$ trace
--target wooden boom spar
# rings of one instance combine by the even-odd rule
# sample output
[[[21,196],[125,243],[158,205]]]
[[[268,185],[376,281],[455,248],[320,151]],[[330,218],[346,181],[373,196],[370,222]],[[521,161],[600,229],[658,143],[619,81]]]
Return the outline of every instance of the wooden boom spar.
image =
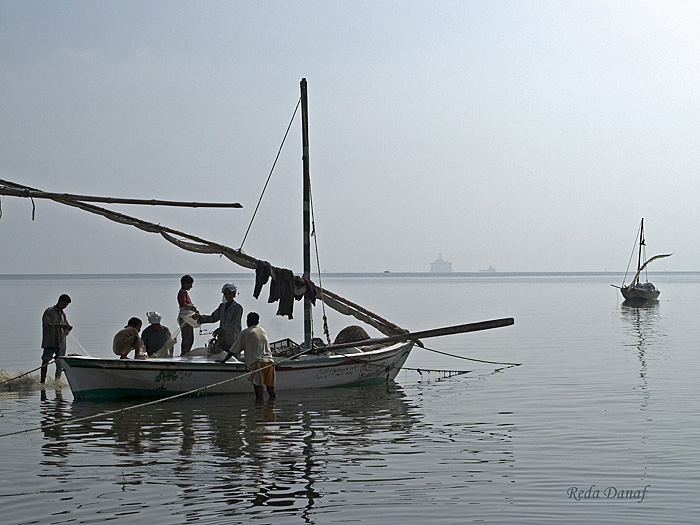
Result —
[[[54,193],[25,188],[9,187],[15,184],[0,179],[0,195],[28,198],[46,199],[62,201],[93,202],[120,204],[130,204],[139,205],[162,206],[189,207],[195,208],[199,207],[214,208],[243,208],[240,203],[187,202],[150,199],[139,199],[108,197],[92,196],[61,193]]]
[[[379,338],[369,339],[358,341],[331,345],[323,347],[317,347],[326,350],[336,350],[361,346],[367,346],[412,340],[416,341],[420,339],[478,331],[514,325],[514,318],[502,318],[500,319],[490,320],[441,328],[415,332],[408,332],[401,334]]]

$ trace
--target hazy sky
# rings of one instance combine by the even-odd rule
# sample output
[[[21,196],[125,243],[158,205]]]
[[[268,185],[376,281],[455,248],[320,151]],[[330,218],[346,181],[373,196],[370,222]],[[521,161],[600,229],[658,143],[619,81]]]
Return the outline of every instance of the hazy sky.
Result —
[[[231,246],[239,247],[299,97],[300,78],[309,82],[311,176],[321,267],[330,272],[427,271],[439,252],[459,271],[476,271],[491,265],[502,271],[625,271],[640,218],[645,216],[648,253],[674,252],[675,256],[655,263],[655,270],[700,270],[700,3],[669,1],[221,1],[1,1],[0,8],[0,177],[49,191],[121,197],[241,202],[243,210],[170,209],[117,206],[111,208]],[[217,256],[186,253],[151,234],[48,201],[36,201],[35,221],[30,200],[0,196],[0,273],[227,272],[240,270]],[[254,256],[301,271],[301,142],[299,120],[295,122],[243,251]]]

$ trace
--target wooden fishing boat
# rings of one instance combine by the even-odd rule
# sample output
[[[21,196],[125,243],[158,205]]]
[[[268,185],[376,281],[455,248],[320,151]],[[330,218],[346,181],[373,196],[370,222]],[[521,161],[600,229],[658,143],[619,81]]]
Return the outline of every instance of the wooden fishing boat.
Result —
[[[631,281],[628,285],[623,284],[619,288],[622,295],[626,301],[635,302],[654,301],[658,299],[660,292],[652,283],[648,281],[648,277],[645,271],[645,281],[641,283],[640,278],[642,273],[652,261],[667,257],[673,254],[662,254],[654,256],[647,260],[646,257],[646,245],[644,233],[644,220],[642,217],[640,225],[639,234],[636,238],[633,253],[637,250],[637,270]]]
[[[124,203],[154,205],[154,201],[48,193],[19,184],[0,180],[0,194],[29,198],[45,198],[159,235],[179,247],[192,252],[218,254],[245,268],[268,274],[273,278],[291,275],[295,280],[295,287],[304,297],[304,341],[299,345],[288,339],[271,344],[274,357],[278,391],[345,386],[393,380],[408,358],[412,349],[423,338],[490,329],[514,324],[511,317],[412,333],[355,304],[311,281],[311,212],[308,136],[308,110],[306,80],[302,78],[300,99],[302,127],[304,258],[303,277],[294,277],[290,270],[275,267],[244,252],[185,233],[96,206],[93,202]],[[210,354],[141,359],[126,359],[67,356],[60,358],[71,389],[76,399],[159,397],[179,395],[251,393],[250,374],[244,363],[231,360],[224,363],[218,362],[220,354],[211,355]],[[370,339],[368,335],[330,343],[330,336],[326,344],[313,336],[312,307],[316,299],[339,312],[353,317],[377,329],[384,337]],[[181,203],[158,201],[161,205],[222,207],[222,203]],[[228,207],[241,207],[238,203]]]
[[[62,358],[66,375],[75,399],[110,399],[144,397],[166,397],[179,394],[219,394],[250,393],[249,373],[244,363],[235,361],[218,362],[222,354],[140,359],[109,359],[79,356],[67,356]],[[271,344],[275,360],[277,389],[282,391],[304,389],[362,385],[393,380],[403,366],[416,342],[426,338],[484,330],[512,325],[513,318],[504,318],[442,328],[325,346],[316,342],[308,352],[288,339]]]
[[[148,397],[165,397],[177,394],[223,394],[252,393],[252,388],[248,378],[250,374],[243,362],[232,362],[220,363],[212,356],[135,359],[106,359],[78,356],[63,357],[64,370],[75,399],[91,400]],[[338,354],[302,355],[295,359],[283,360],[276,365],[276,387],[278,391],[370,384],[394,379],[408,357],[414,345],[413,340],[387,346],[361,347]]]

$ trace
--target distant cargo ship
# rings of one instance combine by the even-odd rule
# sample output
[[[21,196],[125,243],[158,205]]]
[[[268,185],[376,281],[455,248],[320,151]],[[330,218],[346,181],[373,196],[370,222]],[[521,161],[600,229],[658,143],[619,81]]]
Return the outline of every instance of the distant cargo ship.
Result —
[[[490,265],[489,266],[487,269],[479,270],[480,272],[491,273],[495,273],[496,271],[497,270]]]
[[[453,272],[452,263],[442,258],[442,254],[438,254],[438,259],[431,263],[431,267],[430,272],[433,273],[449,273]]]

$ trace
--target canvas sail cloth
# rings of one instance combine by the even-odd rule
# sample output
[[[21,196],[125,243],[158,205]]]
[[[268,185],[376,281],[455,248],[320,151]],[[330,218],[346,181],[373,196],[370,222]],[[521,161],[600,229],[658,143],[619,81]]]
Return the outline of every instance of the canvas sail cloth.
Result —
[[[259,260],[239,250],[235,249],[166,227],[81,201],[79,196],[71,196],[64,194],[47,193],[36,189],[0,179],[0,194],[7,194],[30,198],[46,198],[65,205],[76,207],[90,213],[100,215],[112,221],[135,227],[146,232],[160,234],[164,239],[180,248],[191,252],[222,255],[241,267],[256,270]],[[346,299],[326,289],[316,286],[317,298],[321,300],[330,308],[342,314],[350,316],[373,327],[385,335],[390,336],[408,333],[408,331]],[[284,269],[270,265],[272,278]],[[18,189],[22,195],[17,195]],[[299,290],[300,294],[305,291]]]

